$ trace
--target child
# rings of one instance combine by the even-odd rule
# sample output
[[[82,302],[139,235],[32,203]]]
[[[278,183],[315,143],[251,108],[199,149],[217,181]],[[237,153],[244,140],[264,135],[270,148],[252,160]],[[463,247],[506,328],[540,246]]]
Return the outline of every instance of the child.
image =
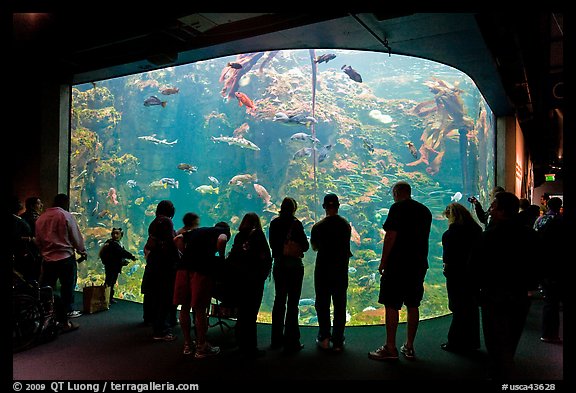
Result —
[[[116,303],[113,297],[114,295],[114,287],[121,272],[122,267],[128,265],[127,259],[136,260],[136,257],[125,249],[120,242],[123,236],[122,228],[113,228],[111,234],[111,239],[108,239],[102,247],[99,253],[100,258],[105,267],[105,285],[110,286],[110,304]]]

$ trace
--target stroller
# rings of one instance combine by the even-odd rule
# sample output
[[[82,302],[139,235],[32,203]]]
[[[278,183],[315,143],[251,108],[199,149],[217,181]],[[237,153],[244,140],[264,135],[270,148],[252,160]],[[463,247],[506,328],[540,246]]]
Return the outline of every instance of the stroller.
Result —
[[[13,315],[12,319],[13,325],[13,335],[12,346],[13,352],[19,352],[38,344],[53,340],[58,334],[58,327],[55,312],[53,289],[49,286],[40,288],[37,281],[26,281],[21,274],[13,269],[13,280],[12,295]]]

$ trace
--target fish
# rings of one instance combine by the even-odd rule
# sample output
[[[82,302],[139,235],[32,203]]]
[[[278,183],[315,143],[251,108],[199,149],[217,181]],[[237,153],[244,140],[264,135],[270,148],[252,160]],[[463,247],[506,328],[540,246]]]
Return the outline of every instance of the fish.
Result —
[[[179,187],[179,181],[178,181],[173,178],[169,178],[165,177],[165,178],[160,179],[160,181],[164,186],[164,188],[167,188],[169,185],[171,188],[175,188],[178,189]]]
[[[350,66],[344,65],[341,68],[350,78],[351,79],[359,83],[362,83],[362,78],[360,74]]]
[[[158,97],[154,96],[151,96],[144,100],[144,106],[148,107],[149,106],[154,106],[159,105],[163,107],[163,108],[166,107],[167,101],[161,101]]]
[[[216,177],[210,176],[208,176],[208,178],[214,185],[219,186],[220,182],[219,181]]]
[[[294,153],[293,157],[292,157],[294,160],[298,158],[306,157],[310,157],[311,156],[313,152],[313,148],[309,147],[305,147],[305,148],[300,149]]]
[[[234,93],[236,97],[238,100],[238,106],[242,106],[242,105],[246,106],[247,110],[247,111],[255,109],[254,103],[253,102],[245,93],[239,92],[238,91]]]
[[[266,204],[266,206],[268,206],[272,205],[271,198],[271,197],[266,188],[259,184],[255,183],[253,185],[255,190],[258,195]]]
[[[228,61],[227,66],[234,69],[241,69],[243,68],[242,64],[235,62],[229,62]]]
[[[145,198],[144,197],[140,197],[136,199],[135,199],[134,203],[139,206],[140,205],[142,204]]]
[[[229,144],[230,145],[235,145],[244,148],[259,151],[260,149],[257,145],[247,139],[243,138],[231,137],[224,136],[216,137],[212,136],[211,139],[214,142],[224,142]]]
[[[177,168],[186,172],[189,174],[194,173],[192,172],[197,172],[198,168],[197,167],[187,163],[181,163],[179,164],[178,164]]]
[[[330,145],[326,145],[320,149],[318,158],[318,162],[320,163],[324,161],[328,156],[328,152],[331,150],[332,146],[331,143]]]
[[[203,185],[196,187],[194,190],[202,194],[218,194],[219,192],[219,187],[214,187],[211,185]]]
[[[409,141],[410,142],[406,142],[406,144],[408,147],[412,155],[416,160],[418,157],[418,152],[413,142]]]
[[[137,182],[135,180],[131,179],[126,181],[126,185],[131,188],[133,188],[137,186]]]
[[[151,142],[157,145],[161,145],[159,144],[171,146],[177,143],[178,143],[178,138],[171,142],[168,142],[167,139],[159,139],[155,138],[156,134],[152,134],[152,135],[138,137],[138,139],[139,139]]]
[[[324,54],[316,57],[314,60],[315,63],[320,63],[324,62],[327,63],[327,62],[336,58],[336,55],[331,53],[327,53],[329,54]]]
[[[462,199],[463,195],[462,193],[458,191],[452,196],[451,197],[451,201],[454,202],[458,202]]]
[[[258,181],[257,176],[256,174],[239,174],[241,175],[236,175],[232,178],[230,180],[228,183],[230,185],[242,186],[245,183],[251,181],[257,182]]]
[[[374,147],[373,143],[368,140],[364,138],[363,141],[363,147],[367,149],[370,153],[373,153],[374,151]]]
[[[305,141],[310,139],[311,137],[311,135],[301,132],[300,133],[296,133],[291,136],[290,139],[292,140],[296,140]]]
[[[175,87],[166,87],[168,88],[161,89],[160,92],[161,94],[166,95],[170,95],[179,93],[179,88]]]
[[[309,128],[312,123],[317,123],[317,121],[314,117],[301,114],[291,115],[289,116],[283,112],[277,112],[272,120],[282,123],[286,125],[294,125],[292,126],[304,125]]]
[[[250,128],[248,124],[249,123],[243,123],[242,125],[237,128],[233,131],[233,137],[237,137],[239,138],[244,137],[244,135],[248,132]]]

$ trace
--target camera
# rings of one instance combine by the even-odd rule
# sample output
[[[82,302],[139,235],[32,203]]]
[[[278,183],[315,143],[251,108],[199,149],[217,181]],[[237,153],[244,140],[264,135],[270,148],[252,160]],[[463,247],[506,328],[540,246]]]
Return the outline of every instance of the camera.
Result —
[[[80,263],[86,260],[87,259],[87,255],[85,254],[81,255],[76,261],[78,263]]]
[[[471,196],[467,198],[468,202],[473,203],[474,203],[478,200],[473,196]]]

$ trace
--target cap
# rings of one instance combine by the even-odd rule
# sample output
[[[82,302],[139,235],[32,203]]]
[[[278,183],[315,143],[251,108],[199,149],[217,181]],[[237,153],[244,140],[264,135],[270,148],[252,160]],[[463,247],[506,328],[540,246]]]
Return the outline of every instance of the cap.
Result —
[[[332,193],[328,194],[326,194],[324,198],[323,206],[339,206],[339,200],[337,195]]]

